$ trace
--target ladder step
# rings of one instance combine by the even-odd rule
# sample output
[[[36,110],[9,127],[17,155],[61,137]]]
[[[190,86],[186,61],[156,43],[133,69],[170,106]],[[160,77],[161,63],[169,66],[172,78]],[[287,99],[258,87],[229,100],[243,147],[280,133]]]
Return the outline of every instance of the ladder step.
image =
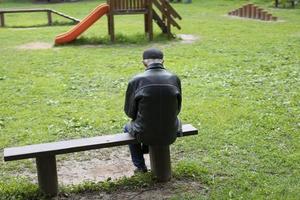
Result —
[[[167,32],[167,27],[159,16],[156,12],[157,11],[153,10],[153,19],[161,29],[163,33],[167,33],[168,31]]]

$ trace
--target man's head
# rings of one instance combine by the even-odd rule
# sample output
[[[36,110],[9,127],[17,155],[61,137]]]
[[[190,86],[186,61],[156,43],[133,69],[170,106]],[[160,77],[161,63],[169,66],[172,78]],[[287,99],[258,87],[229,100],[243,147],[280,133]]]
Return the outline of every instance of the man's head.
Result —
[[[163,59],[163,55],[162,51],[158,50],[160,49],[152,48],[151,48],[146,50],[143,53],[143,65],[144,63],[145,67],[147,67],[152,64],[154,63],[158,63],[163,64],[164,60]]]

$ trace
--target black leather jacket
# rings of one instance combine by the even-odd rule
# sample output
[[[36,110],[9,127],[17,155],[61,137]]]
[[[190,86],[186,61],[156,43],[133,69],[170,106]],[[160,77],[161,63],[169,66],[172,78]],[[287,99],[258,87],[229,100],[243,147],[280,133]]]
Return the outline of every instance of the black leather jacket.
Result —
[[[172,143],[176,140],[176,135],[179,129],[181,129],[181,124],[177,116],[180,112],[182,99],[181,92],[181,83],[179,78],[165,69],[162,64],[154,63],[147,68],[143,73],[137,75],[128,83],[128,87],[126,93],[125,105],[124,110],[127,116],[131,118],[132,120],[129,127],[129,133],[137,138],[141,142],[148,145],[168,145]]]

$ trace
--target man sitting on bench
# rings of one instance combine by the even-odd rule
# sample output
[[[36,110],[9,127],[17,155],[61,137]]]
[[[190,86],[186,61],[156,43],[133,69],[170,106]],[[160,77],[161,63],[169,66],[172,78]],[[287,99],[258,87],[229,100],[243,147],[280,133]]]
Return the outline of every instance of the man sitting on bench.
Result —
[[[124,110],[127,116],[133,120],[125,125],[124,131],[127,132],[134,137],[141,143],[137,144],[131,144],[129,147],[133,163],[136,168],[135,172],[147,172],[143,154],[148,152],[147,145],[157,146],[158,145],[171,145],[176,139],[177,133],[181,131],[181,123],[177,116],[180,112],[182,99],[181,92],[181,83],[179,78],[165,69],[163,65],[163,54],[160,50],[153,48],[146,50],[143,54],[143,63],[145,67],[145,72],[138,74],[129,81],[126,94]]]

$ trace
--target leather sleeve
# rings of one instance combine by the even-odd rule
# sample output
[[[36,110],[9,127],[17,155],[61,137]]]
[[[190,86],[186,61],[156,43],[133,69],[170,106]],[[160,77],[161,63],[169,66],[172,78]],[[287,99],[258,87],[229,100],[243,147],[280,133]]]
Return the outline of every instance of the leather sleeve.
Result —
[[[176,114],[179,114],[181,110],[182,100],[182,95],[181,82],[179,78],[177,76],[177,82],[179,90],[178,101],[178,113]]]
[[[124,110],[127,116],[134,120],[136,119],[137,111],[137,107],[135,99],[135,91],[134,84],[131,80],[128,84],[126,94],[125,101]]]

